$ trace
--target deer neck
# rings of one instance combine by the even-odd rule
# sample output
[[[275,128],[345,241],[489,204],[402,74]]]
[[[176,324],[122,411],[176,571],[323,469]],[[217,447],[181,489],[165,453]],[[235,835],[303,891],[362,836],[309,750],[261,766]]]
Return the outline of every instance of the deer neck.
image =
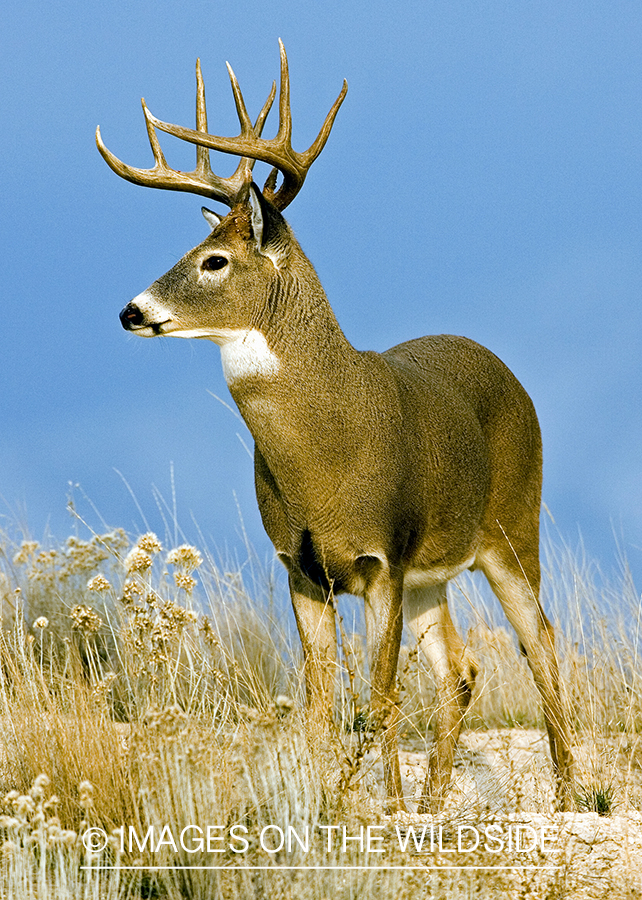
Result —
[[[321,285],[311,264],[285,267],[270,286],[253,327],[236,341],[221,346],[223,366],[230,391],[257,445],[278,481],[293,480],[300,483],[300,470],[314,468],[320,473],[329,466],[336,467],[336,448],[350,443],[351,423],[350,398],[356,401],[364,386],[362,356],[349,342],[340,328]]]
[[[271,281],[252,316],[252,322],[248,330],[241,330],[221,347],[224,374],[231,393],[241,412],[249,415],[252,403],[258,399],[283,397],[284,402],[306,402],[312,391],[332,392],[338,382],[344,383],[344,369],[353,367],[360,356],[343,334],[312,265],[304,256],[294,267],[289,260]]]

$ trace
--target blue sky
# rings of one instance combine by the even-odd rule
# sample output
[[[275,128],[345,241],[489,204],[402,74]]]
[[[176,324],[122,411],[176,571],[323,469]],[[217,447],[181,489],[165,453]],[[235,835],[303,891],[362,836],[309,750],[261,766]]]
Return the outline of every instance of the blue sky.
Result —
[[[146,528],[126,481],[151,526],[163,532],[155,491],[171,503],[173,466],[178,516],[188,537],[195,538],[198,526],[212,547],[242,547],[239,508],[248,534],[262,555],[269,552],[254,501],[249,436],[240,421],[211,394],[229,401],[216,346],[207,342],[135,339],[120,328],[119,309],[208,234],[197,197],[135,187],[115,177],[96,152],[93,135],[97,123],[109,148],[132,165],[150,165],[140,96],[161,119],[192,125],[195,58],[202,57],[212,131],[235,134],[236,120],[224,63],[231,61],[254,114],[278,74],[278,36],[290,56],[295,149],[307,148],[346,77],[350,88],[327,146],[286,215],[318,271],[341,324],[356,347],[378,349],[427,333],[462,333],[490,347],[512,368],[535,400],[543,431],[545,454],[544,498],[562,538],[573,545],[581,531],[590,554],[608,570],[616,556],[615,532],[635,571],[642,575],[642,483],[640,477],[642,358],[642,8],[638,2],[426,0],[396,4],[347,0],[313,4],[269,0],[219,3],[201,1],[23,3],[5,5],[1,14],[2,326],[0,333],[0,526],[24,523],[38,539],[49,529],[63,539],[74,526],[64,508],[70,482],[80,510],[95,527],[100,523],[85,494],[107,523],[135,531]],[[193,151],[164,135],[165,154],[176,168],[192,168]]]

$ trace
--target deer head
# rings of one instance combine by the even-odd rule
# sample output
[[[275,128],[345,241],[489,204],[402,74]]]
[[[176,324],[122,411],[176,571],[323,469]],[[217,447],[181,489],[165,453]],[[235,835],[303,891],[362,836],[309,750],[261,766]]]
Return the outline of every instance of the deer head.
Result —
[[[163,189],[191,192],[226,204],[232,211],[224,218],[204,207],[202,211],[212,230],[208,238],[188,254],[149,290],[127,305],[120,314],[124,328],[146,337],[165,334],[182,337],[205,337],[224,344],[229,331],[251,327],[256,313],[250,298],[255,294],[257,283],[268,283],[275,270],[287,263],[288,249],[292,244],[292,235],[280,212],[287,207],[302,187],[309,169],[324,147],[347,90],[346,82],[328,114],[316,139],[306,152],[294,152],[291,143],[292,125],[288,63],[283,43],[279,41],[281,65],[278,132],[273,139],[262,138],[262,131],[276,95],[275,83],[254,125],[250,119],[236,76],[228,63],[228,70],[240,125],[240,133],[236,138],[208,134],[204,85],[199,60],[197,66],[196,130],[166,123],[153,116],[142,99],[142,106],[155,164],[152,169],[138,169],[123,163],[104,144],[98,127],[95,137],[99,151],[112,170],[132,183]],[[196,145],[196,168],[188,173],[171,169],[167,164],[156,133],[156,128]],[[233,175],[224,179],[211,170],[209,149],[240,156],[240,161]],[[257,159],[273,166],[261,192],[252,181],[252,170]],[[204,309],[211,305],[214,291],[220,313],[213,324],[205,324],[203,317]],[[172,295],[173,306],[182,313],[174,313],[158,298]],[[277,190],[277,179],[280,172],[283,180]],[[188,295],[188,305],[181,302]]]

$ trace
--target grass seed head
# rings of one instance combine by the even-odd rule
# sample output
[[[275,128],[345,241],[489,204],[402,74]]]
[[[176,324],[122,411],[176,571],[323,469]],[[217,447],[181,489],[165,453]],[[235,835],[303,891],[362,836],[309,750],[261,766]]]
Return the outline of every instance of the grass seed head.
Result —
[[[149,570],[152,565],[152,559],[149,553],[137,546],[135,546],[126,557],[124,561],[125,570],[129,573],[143,573]]]
[[[23,541],[18,552],[13,558],[14,565],[23,565],[29,562],[34,556],[39,546],[38,542],[32,541]]]
[[[198,549],[188,544],[184,544],[170,551],[167,557],[167,563],[175,566],[188,574],[193,571],[201,565],[203,561],[202,557]]]
[[[136,602],[137,598],[143,593],[143,588],[135,581],[131,579],[127,579],[124,584],[121,600],[125,605],[128,605]]]
[[[180,571],[178,572],[174,572],[174,579],[178,588],[184,590],[188,593],[191,593],[196,585],[196,580],[190,575]]]
[[[92,592],[100,593],[109,590],[111,586],[109,582],[102,574],[96,575],[87,582],[87,589]]]
[[[218,645],[219,641],[212,625],[211,621],[207,615],[202,614],[199,621],[199,628],[200,632],[211,647]]]
[[[86,810],[92,807],[94,802],[93,799],[94,787],[92,783],[86,780],[78,784],[79,799],[79,803],[82,809]]]
[[[47,584],[52,584],[58,575],[68,574],[62,565],[62,557],[56,549],[46,551],[43,550],[30,560],[31,568],[28,574],[28,578],[33,581],[38,581]]]
[[[78,631],[82,631],[88,634],[94,634],[98,632],[102,624],[100,616],[90,607],[83,605],[77,605],[72,608],[70,615],[72,622],[72,629]]]
[[[129,545],[129,540],[124,529],[118,528],[108,533],[99,536],[94,540],[106,547],[109,552],[118,557]]]
[[[20,795],[13,801],[13,805],[18,815],[24,819],[30,816],[35,810],[35,804],[33,798],[27,795]]]
[[[136,544],[138,548],[149,554],[155,554],[161,552],[163,548],[157,536],[153,532],[149,532],[139,537]]]
[[[81,572],[88,572],[97,567],[101,562],[109,557],[109,551],[96,536],[89,541],[84,541],[74,536],[70,536],[67,540],[65,553],[66,561],[66,570],[65,574],[69,575]]]
[[[166,625],[171,626],[172,631],[175,629],[180,630],[186,625],[196,621],[197,617],[196,613],[185,609],[181,606],[170,601],[166,601],[160,609],[161,618]]]
[[[42,793],[42,790],[50,784],[50,779],[46,774],[42,773],[37,776],[34,782],[32,789]]]
[[[279,694],[275,699],[275,705],[280,715],[286,715],[293,709],[294,705],[293,701],[287,695]]]

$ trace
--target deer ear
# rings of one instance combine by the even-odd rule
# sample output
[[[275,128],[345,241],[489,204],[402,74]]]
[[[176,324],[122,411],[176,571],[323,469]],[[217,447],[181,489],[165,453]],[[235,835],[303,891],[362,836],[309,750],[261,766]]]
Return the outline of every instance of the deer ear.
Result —
[[[277,269],[281,266],[288,240],[288,226],[278,210],[265,198],[258,187],[252,183],[249,190],[248,203],[250,214],[250,222],[257,251],[271,259]]]
[[[263,242],[264,216],[263,213],[263,198],[259,190],[253,182],[249,189],[249,195],[248,199],[251,215],[251,223],[254,237],[259,249],[261,249]]]
[[[219,215],[205,207],[202,207],[201,210],[204,217],[207,222],[213,231],[220,223],[223,219]]]

